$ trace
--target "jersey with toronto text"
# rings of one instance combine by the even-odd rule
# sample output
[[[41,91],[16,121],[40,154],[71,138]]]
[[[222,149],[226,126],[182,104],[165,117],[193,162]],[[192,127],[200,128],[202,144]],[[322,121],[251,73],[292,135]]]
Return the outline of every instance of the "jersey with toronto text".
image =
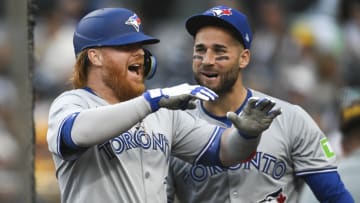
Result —
[[[65,92],[55,99],[51,106],[49,114],[49,122],[47,138],[49,149],[52,153],[55,164],[57,177],[63,202],[79,203],[90,202],[105,202],[109,203],[126,202],[139,202],[143,203],[166,202],[166,182],[169,162],[170,152],[180,158],[194,164],[199,158],[199,154],[201,154],[220,127],[211,125],[184,111],[173,111],[161,109],[154,113],[150,114],[131,128],[110,140],[98,145],[88,148],[80,148],[71,152],[62,150],[61,145],[60,130],[65,119],[70,115],[88,109],[100,107],[108,104],[105,100],[84,89],[78,89]],[[104,125],[113,118],[108,118],[97,125]],[[118,114],[125,119],[132,115],[124,115]],[[92,129],[97,126],[87,126]]]
[[[335,160],[335,155],[330,146],[326,137],[313,120],[301,107],[286,102],[269,96],[253,90],[248,89],[248,97],[253,96],[261,98],[266,97],[271,99],[277,102],[275,108],[281,107],[282,114],[276,118],[267,130],[263,132],[256,154],[250,161],[225,168],[218,166],[209,167],[200,165],[192,165],[184,162],[174,157],[170,159],[168,194],[170,202],[174,197],[174,193],[182,203],[214,202],[229,203],[257,203],[274,202],[281,203],[298,201],[300,191],[304,182],[301,176],[311,174],[336,171]],[[224,117],[219,117],[212,115],[204,109],[201,102],[198,101],[196,110],[189,110],[192,114],[208,121],[208,122],[227,127],[231,126],[231,122]],[[240,113],[244,105],[242,105],[236,113]]]

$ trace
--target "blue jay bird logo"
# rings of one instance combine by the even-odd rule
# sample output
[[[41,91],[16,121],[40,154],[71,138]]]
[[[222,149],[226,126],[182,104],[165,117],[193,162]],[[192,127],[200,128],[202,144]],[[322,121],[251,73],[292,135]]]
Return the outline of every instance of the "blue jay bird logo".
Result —
[[[126,25],[130,25],[134,27],[138,33],[140,28],[141,22],[141,21],[139,17],[135,14],[131,16],[130,16],[126,22],[125,23]]]
[[[287,198],[285,194],[284,195],[283,190],[281,187],[280,189],[267,195],[263,200],[259,201],[259,203],[283,203],[285,202]]]
[[[213,8],[210,10],[208,12],[217,17],[220,17],[225,15],[227,16],[231,16],[232,14],[231,8],[227,8],[215,7],[217,8]]]

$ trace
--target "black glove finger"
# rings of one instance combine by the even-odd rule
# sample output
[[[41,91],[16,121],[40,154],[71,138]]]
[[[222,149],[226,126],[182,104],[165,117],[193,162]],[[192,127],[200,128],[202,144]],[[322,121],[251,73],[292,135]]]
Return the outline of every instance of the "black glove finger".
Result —
[[[193,95],[180,95],[179,98],[179,109],[183,110],[190,109],[188,108],[193,109],[196,107],[195,103],[192,103],[195,101],[196,97]]]
[[[250,97],[248,100],[246,105],[245,106],[243,111],[246,113],[248,113],[253,109],[255,108],[256,104],[259,100],[259,98],[255,97]]]
[[[276,103],[270,100],[269,99],[270,102],[263,108],[263,112],[264,112],[268,113],[276,104]]]
[[[268,99],[266,98],[262,98],[264,99],[259,100],[256,105],[255,108],[261,111],[265,111],[263,110],[267,107],[266,106],[270,104],[272,102]]]
[[[268,118],[274,119],[276,117],[282,113],[280,109],[281,108],[276,108],[278,109],[275,109],[269,112],[268,114]]]
[[[256,104],[259,100],[259,98],[255,97],[250,97],[248,100],[248,104],[246,105],[252,108],[255,108]]]
[[[187,109],[195,109],[196,107],[196,98],[192,98],[188,101],[187,105]]]
[[[227,118],[235,125],[233,126],[239,127],[240,125],[240,120],[237,114],[233,112],[227,112],[226,117],[227,115]]]

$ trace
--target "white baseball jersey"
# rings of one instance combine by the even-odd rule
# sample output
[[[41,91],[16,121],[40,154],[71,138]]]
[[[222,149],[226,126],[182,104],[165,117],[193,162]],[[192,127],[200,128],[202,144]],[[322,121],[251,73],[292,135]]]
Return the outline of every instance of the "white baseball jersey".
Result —
[[[170,153],[194,164],[199,159],[198,155],[202,152],[209,141],[220,128],[199,119],[184,111],[173,111],[162,109],[149,115],[136,125],[127,131],[102,144],[87,148],[71,151],[61,150],[62,141],[59,135],[63,122],[69,115],[87,109],[108,105],[106,101],[84,89],[78,89],[63,93],[52,103],[49,115],[49,125],[47,137],[49,149],[52,153],[56,168],[56,173],[62,197],[62,202],[73,203],[97,203],[101,202],[112,203],[118,203],[122,202],[129,203],[153,203],[166,202],[166,182]],[[110,122],[112,118],[108,118],[98,125]],[[132,115],[120,115],[126,119]],[[97,126],[87,126],[92,129]]]
[[[256,154],[251,160],[245,163],[235,165],[227,169],[219,167],[207,167],[200,165],[192,165],[172,157],[170,161],[169,182],[168,193],[171,200],[175,191],[179,200],[184,203],[197,203],[201,202],[212,203],[226,203],[277,202],[281,203],[290,202],[297,202],[300,190],[304,182],[299,176],[308,174],[312,174],[332,171],[336,171],[335,160],[335,156],[328,143],[326,137],[309,115],[300,107],[249,89],[247,98],[254,96],[261,98],[266,97],[271,99],[277,102],[275,108],[280,107],[282,114],[276,118],[267,130],[263,132]],[[191,111],[191,113],[208,121],[208,122],[227,127],[231,126],[231,122],[224,117],[219,117],[212,115],[205,110],[200,102],[198,102],[198,108]],[[242,109],[242,105],[237,112],[238,114]]]

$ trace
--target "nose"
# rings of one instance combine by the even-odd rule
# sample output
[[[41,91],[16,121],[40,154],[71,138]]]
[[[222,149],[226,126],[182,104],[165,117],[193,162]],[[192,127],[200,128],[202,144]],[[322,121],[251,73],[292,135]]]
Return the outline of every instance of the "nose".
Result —
[[[208,49],[204,55],[204,57],[202,63],[207,65],[211,64],[210,65],[215,63],[215,59],[214,55],[211,50]]]

